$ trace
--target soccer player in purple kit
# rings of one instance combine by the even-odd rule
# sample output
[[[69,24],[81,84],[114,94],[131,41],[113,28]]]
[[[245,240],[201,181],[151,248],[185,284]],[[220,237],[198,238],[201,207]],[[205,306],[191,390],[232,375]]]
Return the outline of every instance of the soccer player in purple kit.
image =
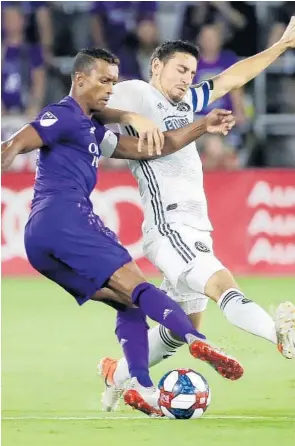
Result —
[[[92,204],[89,197],[97,181],[98,160],[102,152],[120,158],[143,159],[162,156],[175,152],[196,139],[205,131],[204,120],[190,124],[186,127],[160,134],[154,133],[140,139],[141,148],[139,152],[137,138],[114,134],[99,121],[118,122],[127,119],[125,112],[105,109],[113,87],[118,78],[118,58],[107,51],[95,48],[80,51],[74,59],[71,93],[58,103],[45,107],[36,119],[22,128],[8,140],[2,143],[2,168],[6,169],[17,155],[40,148],[31,212],[25,230],[25,245],[28,259],[34,268],[73,295],[80,306],[90,299],[106,302],[118,310],[116,333],[128,362],[132,380],[124,395],[125,403],[150,415],[161,415],[157,405],[157,393],[148,373],[148,345],[146,315],[174,332],[189,345],[190,353],[195,357],[207,362],[223,376],[232,380],[239,379],[243,373],[243,368],[237,361],[211,345],[202,334],[198,332],[180,307],[163,292],[147,282],[127,251],[118,241],[114,233],[104,225],[98,216],[94,214]],[[220,110],[213,112],[207,122],[216,132],[227,133],[235,123],[228,111]],[[154,145],[158,154],[150,151]]]

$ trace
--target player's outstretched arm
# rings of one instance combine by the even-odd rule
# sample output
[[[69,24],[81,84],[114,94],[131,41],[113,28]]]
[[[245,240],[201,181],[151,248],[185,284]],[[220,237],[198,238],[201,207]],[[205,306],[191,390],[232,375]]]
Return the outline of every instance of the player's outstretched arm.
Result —
[[[98,120],[105,124],[119,124],[126,125],[130,126],[137,131],[140,136],[143,132],[146,135],[149,142],[149,152],[151,155],[155,152],[160,155],[163,148],[164,142],[164,138],[163,134],[156,124],[150,119],[137,113],[131,112],[122,111],[122,110],[106,107],[100,112],[96,112],[93,114],[93,118]]]
[[[207,132],[212,133],[220,133],[225,135],[232,129],[235,124],[235,120],[230,111],[219,109],[215,109],[208,114],[207,116],[179,129],[164,132],[164,145],[161,154],[151,154],[148,138],[141,134],[140,145],[138,138],[120,135],[117,146],[111,157],[113,158],[138,160],[143,159],[156,159],[176,152],[197,139]]]
[[[10,137],[8,140],[1,143],[1,170],[3,171],[8,169],[17,155],[27,153],[39,148],[43,145],[43,143],[39,135],[35,129],[31,125],[27,124]]]
[[[235,64],[212,79],[214,83],[214,88],[209,103],[211,103],[233,90],[241,87],[257,76],[279,57],[282,54],[288,49],[295,47],[295,16],[293,16],[281,39],[269,48],[253,56],[239,62]]]

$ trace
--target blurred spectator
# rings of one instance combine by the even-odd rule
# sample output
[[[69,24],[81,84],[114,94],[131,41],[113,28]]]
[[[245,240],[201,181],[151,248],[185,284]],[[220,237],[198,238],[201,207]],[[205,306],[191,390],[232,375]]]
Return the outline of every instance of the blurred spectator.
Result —
[[[234,51],[240,56],[246,57],[255,54],[257,51],[256,39],[257,33],[257,25],[254,7],[245,2],[204,1],[190,2],[185,11],[183,25],[181,35],[182,39],[193,41],[195,37],[201,30],[202,26],[210,24],[214,24],[220,27],[224,40],[228,41],[228,47]]]
[[[233,52],[226,50],[222,50],[222,41],[219,28],[215,25],[207,25],[202,28],[198,40],[201,50],[201,57],[198,63],[197,72],[193,83],[199,83],[203,80],[212,78],[232,65],[237,62],[237,57]],[[206,114],[214,108],[224,108],[233,111],[234,115],[235,115],[237,127],[241,127],[245,125],[247,121],[245,113],[245,109],[243,99],[243,91],[240,89],[233,91],[227,95],[219,99],[209,106],[201,113]]]
[[[226,145],[223,138],[219,135],[205,135],[203,142],[203,148],[201,156],[204,171],[221,170],[234,170],[239,168],[238,161],[237,157],[233,149]]]
[[[250,4],[250,2],[240,1],[233,1],[229,2],[225,1],[213,1],[212,3],[220,15],[220,21],[223,32],[223,39],[226,44],[226,48],[231,50],[241,57],[250,57],[258,52],[257,37],[257,32],[258,30],[255,10],[255,6]]]
[[[207,1],[201,1],[197,2],[190,2],[186,9],[184,13],[182,29],[181,34],[181,38],[185,40],[194,41],[196,35],[198,35],[204,25],[209,24],[217,23],[218,21],[219,15],[215,7],[211,3],[213,2]]]
[[[68,1],[64,2],[56,1],[51,2],[50,1],[54,26],[54,52],[55,56],[74,56],[81,49],[91,45],[90,13],[92,5],[92,2],[86,1]]]
[[[269,38],[269,46],[270,46],[281,38],[292,16],[295,15],[295,2],[291,1],[287,1],[282,4],[276,9],[274,14],[275,22],[272,27]]]
[[[152,53],[158,44],[158,31],[155,23],[148,20],[144,20],[139,23],[136,33],[136,37],[132,45],[126,45],[124,49],[118,53],[120,60],[120,77],[123,79],[142,79],[146,81],[149,81],[150,59]]]
[[[25,24],[25,37],[26,41],[32,44],[42,44],[43,54],[46,61],[51,62],[53,38],[51,14],[49,8],[49,2],[43,1],[6,1],[1,3],[2,9],[3,10],[7,7],[12,7],[14,6],[18,7],[24,16]]]
[[[40,45],[27,43],[25,39],[25,19],[20,7],[16,5],[4,8],[2,25],[4,29],[4,38],[2,44],[2,71],[1,75],[2,87],[2,94],[1,98],[2,104],[2,114],[24,112],[29,116],[35,116],[39,111],[43,104],[44,93],[45,89],[45,74],[43,64],[43,59],[42,50]]]
[[[93,2],[92,11],[92,35],[93,41],[96,46],[105,47],[109,49],[115,53],[119,51],[121,47],[126,41],[130,34],[135,31],[137,25],[143,20],[149,20],[154,21],[155,17],[156,7],[157,2],[153,1],[98,1]]]

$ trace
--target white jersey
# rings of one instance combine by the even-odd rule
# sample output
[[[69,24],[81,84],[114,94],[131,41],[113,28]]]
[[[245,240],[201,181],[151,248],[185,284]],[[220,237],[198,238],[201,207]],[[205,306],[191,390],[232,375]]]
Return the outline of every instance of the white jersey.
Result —
[[[155,160],[143,161],[129,161],[129,165],[133,174],[137,179],[144,211],[143,233],[147,234],[151,229],[157,229],[161,235],[165,235],[165,230],[170,223],[180,223],[194,227],[200,230],[211,231],[212,227],[207,212],[207,203],[204,191],[202,164],[194,142],[175,153]],[[194,112],[200,111],[207,106],[212,90],[212,81],[206,81],[194,88],[189,89],[182,101],[177,104],[172,104],[153,86],[143,81],[137,80],[131,80],[119,83],[114,88],[114,92],[109,102],[110,107],[144,115],[154,121],[162,131],[172,130],[185,126],[194,121]],[[119,133],[125,135],[136,135],[135,131],[131,127],[118,126]]]

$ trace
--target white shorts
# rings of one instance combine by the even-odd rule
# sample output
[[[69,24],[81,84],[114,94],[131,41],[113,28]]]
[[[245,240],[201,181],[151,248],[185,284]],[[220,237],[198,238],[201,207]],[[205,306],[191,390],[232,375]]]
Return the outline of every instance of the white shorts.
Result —
[[[225,268],[222,264],[215,256],[213,250],[213,243],[211,235],[209,231],[201,231],[195,228],[181,224],[170,224],[167,231],[167,236],[160,236],[158,232],[154,229],[148,233],[148,236],[144,237],[144,252],[148,259],[163,273],[164,277],[161,287],[172,298],[179,303],[187,314],[204,311],[207,305],[208,299],[204,294],[205,287],[207,282],[213,274]],[[195,286],[193,290],[188,284],[186,278],[187,273],[193,269],[195,270],[194,279]]]

